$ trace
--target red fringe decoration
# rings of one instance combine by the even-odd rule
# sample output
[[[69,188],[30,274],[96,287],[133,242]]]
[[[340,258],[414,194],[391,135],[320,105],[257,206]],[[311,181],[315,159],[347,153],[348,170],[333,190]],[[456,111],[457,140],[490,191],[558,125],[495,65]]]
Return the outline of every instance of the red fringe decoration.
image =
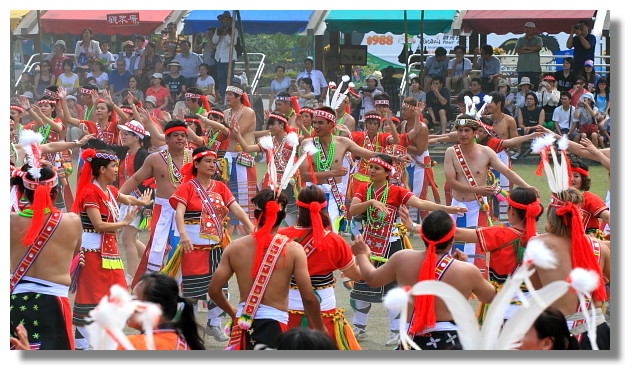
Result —
[[[187,182],[193,178],[193,171],[194,167],[193,162],[188,162],[190,163],[186,163],[181,167],[180,172],[183,176],[182,183],[186,183]]]
[[[326,207],[326,201],[321,203],[314,201],[308,204],[297,200],[296,203],[299,207],[305,208],[309,210],[311,222],[312,230],[313,245],[315,249],[320,249],[323,243],[324,233],[324,228],[320,211]]]
[[[87,158],[91,158],[95,156],[96,152],[94,149],[86,149],[82,152],[81,157],[84,161],[84,163],[79,175],[77,182],[76,191],[76,197],[71,208],[71,211],[78,214],[79,212],[79,205],[81,194],[84,188],[92,182],[92,166],[90,162],[86,161]]]
[[[251,105],[249,101],[248,97],[246,93],[243,93],[242,95],[243,101],[243,105],[247,107],[251,107]]]
[[[261,261],[263,258],[267,248],[273,237],[270,232],[274,225],[277,217],[277,213],[279,209],[278,201],[268,201],[265,205],[264,209],[259,219],[259,228],[253,235],[256,245],[252,268],[251,277],[255,278],[258,273]]]
[[[298,114],[300,110],[300,107],[298,103],[298,98],[297,96],[294,96],[290,97],[290,102],[295,113]]]
[[[28,228],[25,235],[22,239],[21,243],[25,246],[31,246],[36,239],[44,223],[45,210],[58,211],[53,209],[51,198],[50,199],[51,186],[47,185],[39,185],[34,192],[34,198],[32,204],[33,215],[31,224]]]

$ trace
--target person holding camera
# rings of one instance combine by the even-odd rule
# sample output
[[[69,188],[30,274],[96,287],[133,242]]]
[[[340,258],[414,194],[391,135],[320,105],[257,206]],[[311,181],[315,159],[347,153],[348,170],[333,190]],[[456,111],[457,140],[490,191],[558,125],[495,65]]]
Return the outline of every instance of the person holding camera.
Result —
[[[575,74],[580,74],[584,72],[584,63],[587,59],[593,61],[596,42],[596,37],[589,32],[590,28],[588,21],[582,20],[571,27],[571,33],[567,39],[566,46],[569,49],[573,48],[574,52],[573,56],[574,60],[572,69]]]
[[[235,32],[232,41],[231,32],[231,26],[232,18],[228,10],[219,15],[217,19],[223,24],[219,27],[217,27],[211,42],[216,48],[215,56],[216,62],[216,70],[218,81],[218,92],[222,95],[224,95],[227,84],[227,76],[233,76],[234,63],[237,58],[236,46],[238,38],[238,33]],[[232,63],[232,68],[231,72],[229,71],[230,49],[232,53],[231,59]]]

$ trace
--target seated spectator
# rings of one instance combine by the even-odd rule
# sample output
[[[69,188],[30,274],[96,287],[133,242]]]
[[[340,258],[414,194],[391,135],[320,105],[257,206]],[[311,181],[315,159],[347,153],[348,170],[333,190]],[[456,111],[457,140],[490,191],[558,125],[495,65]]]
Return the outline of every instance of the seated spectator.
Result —
[[[498,91],[505,96],[505,104],[503,108],[502,112],[515,118],[516,117],[515,94],[510,92],[510,85],[506,79],[500,79],[498,86]]]
[[[167,108],[169,104],[170,100],[170,94],[167,88],[163,84],[163,78],[162,74],[158,73],[154,73],[151,77],[151,86],[147,89],[145,93],[146,97],[149,96],[153,96],[156,100],[156,105],[159,109],[163,110]]]
[[[196,87],[202,90],[203,95],[211,95],[215,98],[216,97],[215,92],[215,82],[213,78],[208,73],[210,68],[207,64],[203,63],[199,65],[199,75],[196,81]]]
[[[582,94],[579,100],[573,117],[578,120],[578,131],[573,132],[574,140],[575,142],[579,142],[581,138],[589,138],[595,147],[604,148],[599,146],[599,127],[596,121],[596,117],[598,113],[598,110],[595,104],[592,93],[586,93]]]
[[[470,81],[470,89],[471,95],[472,97],[476,96],[479,97],[479,103],[475,106],[478,111],[484,105],[484,101],[483,100],[486,93],[482,91],[482,80],[479,78],[474,77]]]
[[[593,60],[588,59],[584,63],[584,70],[580,73],[585,79],[587,83],[586,88],[589,92],[593,93],[595,91],[597,83],[600,77],[600,75],[596,73]]]
[[[410,81],[410,87],[411,91],[410,96],[419,102],[426,102],[426,93],[423,91],[421,91],[421,82],[420,78],[415,76]]]
[[[537,106],[537,95],[533,92],[528,92],[525,97],[525,105],[518,112],[518,116],[517,120],[519,131],[519,135],[525,135],[530,133],[540,126],[544,126],[545,113],[543,109]],[[525,78],[529,77],[522,77]]]
[[[607,80],[603,77],[598,79],[595,92],[594,93],[594,100],[597,106],[600,113],[608,114],[610,110],[610,91]]]
[[[74,65],[72,60],[68,59],[63,62],[64,72],[57,77],[56,86],[64,88],[68,94],[76,95],[78,91],[80,85],[80,81],[79,76],[72,71]]]
[[[586,89],[586,79],[582,76],[578,76],[572,89],[568,90],[571,95],[571,105],[575,107],[577,107],[578,103],[578,101],[583,94],[588,93]]]
[[[448,121],[448,115],[450,111],[450,92],[447,87],[442,87],[442,79],[439,75],[432,78],[431,86],[431,90],[426,93],[427,102],[426,103],[426,107],[432,123],[436,124],[440,124],[440,133],[445,135]]]
[[[125,62],[122,58],[116,61],[116,69],[110,72],[108,80],[110,87],[110,92],[111,96],[121,96],[121,91],[127,88],[129,78],[133,76],[133,74],[125,69]]]
[[[442,47],[437,47],[435,50],[435,55],[427,58],[424,65],[423,69],[420,73],[420,77],[423,77],[423,90],[427,93],[430,89],[432,80],[434,76],[445,77],[448,67],[449,60],[447,56],[447,50]]]
[[[579,121],[573,116],[575,109],[571,104],[571,95],[567,92],[562,92],[560,100],[562,104],[554,110],[552,119],[554,123],[555,132],[560,135],[565,135],[569,134],[573,123]]]
[[[451,59],[448,64],[448,72],[445,81],[445,85],[450,91],[452,95],[469,88],[469,73],[472,68],[472,64],[470,60],[464,56],[466,50],[464,46],[458,45],[454,49],[455,58]]]
[[[168,64],[169,73],[164,75],[164,79],[166,86],[169,90],[171,98],[171,102],[175,103],[181,100],[187,88],[186,83],[186,79],[180,74],[181,64],[177,61],[173,61]]]
[[[275,97],[281,92],[285,92],[289,90],[289,86],[291,85],[291,81],[289,77],[285,76],[285,67],[281,65],[277,66],[275,71],[276,77],[271,81],[270,88],[270,94],[269,98],[270,102],[270,110],[275,110]]]
[[[91,64],[91,71],[86,74],[86,78],[94,77],[96,81],[97,85],[100,89],[108,89],[109,85],[108,78],[108,74],[104,71],[105,69],[104,64],[98,59],[94,59]]]
[[[525,99],[527,94],[533,89],[533,85],[530,81],[529,77],[523,77],[517,84],[518,91],[516,92],[515,101],[515,105],[517,110],[516,114],[518,117],[518,112],[521,108],[525,106]]]
[[[156,118],[161,118],[161,109],[157,107],[157,100],[154,96],[150,95],[147,95],[145,99],[144,104],[144,108],[148,111],[150,115]]]
[[[497,86],[497,82],[500,77],[502,77],[500,61],[497,57],[493,56],[493,47],[490,45],[484,45],[480,50],[481,56],[477,59],[476,68],[480,70],[480,77],[482,81],[483,88],[485,92],[490,92],[495,90]]]
[[[115,63],[117,59],[115,55],[110,52],[110,43],[107,41],[101,41],[100,44],[100,53],[98,57],[104,65],[107,72],[109,72],[115,69]]]
[[[538,100],[538,106],[542,108],[545,112],[545,121],[544,126],[550,130],[555,132],[555,127],[552,119],[555,108],[559,105],[560,99],[560,92],[555,87],[555,78],[547,74],[539,85],[537,94]]]
[[[554,77],[556,80],[556,89],[561,92],[567,92],[572,88],[575,83],[576,77],[575,72],[572,71],[573,58],[567,57],[563,59],[562,69],[555,72]]]
[[[36,72],[33,85],[36,91],[35,90],[36,95],[41,96],[43,95],[43,92],[46,87],[54,85],[56,81],[56,77],[51,70],[51,64],[49,60],[45,60],[40,63],[40,69]],[[26,91],[31,91],[29,90],[18,90],[19,93]]]
[[[52,48],[52,53],[47,56],[47,60],[51,62],[52,69],[52,73],[57,77],[64,72],[63,63],[66,60],[70,58],[64,55],[66,48],[65,42],[62,40],[57,40],[54,44]]]

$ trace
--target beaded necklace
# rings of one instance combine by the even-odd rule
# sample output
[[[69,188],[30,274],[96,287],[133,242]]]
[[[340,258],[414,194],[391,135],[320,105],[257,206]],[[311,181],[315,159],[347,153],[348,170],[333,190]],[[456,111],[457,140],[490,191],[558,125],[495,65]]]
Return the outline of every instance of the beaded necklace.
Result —
[[[368,136],[368,132],[364,132],[365,138],[365,143],[364,148],[370,150],[370,147],[373,147],[373,151],[376,152],[382,151],[380,149],[379,140],[379,136],[378,138],[379,133],[376,133],[374,137],[374,142],[370,140],[370,137]]]
[[[84,120],[89,120],[92,112],[94,108],[94,106],[88,107],[84,114],[83,119]]]
[[[378,229],[387,223],[384,222],[385,214],[384,212],[380,212],[375,207],[369,206],[366,211],[367,211],[367,224],[373,229]],[[384,185],[384,189],[379,199],[380,202],[385,205],[387,201],[388,191],[388,181],[385,181]],[[373,192],[373,183],[369,183],[366,194],[366,202],[372,199],[374,195]]]
[[[46,124],[38,129],[38,131],[43,137],[41,144],[43,144],[47,142],[49,134],[51,129],[51,125],[50,124]]]
[[[174,163],[171,155],[169,151],[166,151],[165,156],[166,154],[166,162],[168,168],[168,172],[171,183],[173,187],[178,187],[182,181],[182,176],[176,167]],[[184,150],[183,155],[183,164],[189,162],[187,155],[187,150]],[[175,171],[178,172],[178,177],[175,173]]]
[[[215,142],[220,132],[220,130],[217,130],[212,136],[211,133],[215,130],[211,129],[209,129],[207,134],[209,141],[207,144],[207,147],[213,148],[212,146]]]
[[[285,147],[287,137],[286,133],[282,140],[278,143],[275,137],[273,138],[274,148],[274,161],[277,169],[284,171],[286,165],[286,161],[283,154]]]
[[[329,154],[325,155],[321,142],[318,137],[317,143],[314,138],[314,143],[318,149],[319,156],[316,160],[317,170],[321,172],[322,171],[327,171],[331,169],[334,153],[334,148],[333,135],[331,135],[329,146],[328,153]]]
[[[31,209],[25,209],[21,211],[18,211],[17,213],[18,215],[23,217],[32,218],[33,216],[33,210]],[[44,211],[45,214],[49,214],[51,211],[47,208],[45,208]]]

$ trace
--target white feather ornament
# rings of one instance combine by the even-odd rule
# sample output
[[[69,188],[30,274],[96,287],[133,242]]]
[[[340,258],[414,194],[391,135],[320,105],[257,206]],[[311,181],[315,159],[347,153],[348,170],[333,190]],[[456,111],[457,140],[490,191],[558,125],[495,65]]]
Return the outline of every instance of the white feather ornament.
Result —
[[[272,150],[274,147],[273,139],[271,135],[267,135],[260,137],[258,140],[258,142],[263,149],[268,150]]]
[[[581,268],[576,268],[571,271],[570,276],[570,283],[573,288],[582,293],[586,294],[590,294],[597,288],[599,281],[599,277],[596,272],[591,271]]]
[[[403,306],[408,304],[409,298],[408,294],[406,290],[402,288],[394,288],[387,292],[383,299],[383,303],[385,307],[389,310],[394,312],[398,312],[402,310]]]
[[[537,266],[541,268],[548,269],[553,269],[557,267],[557,259],[553,256],[553,252],[545,245],[544,241],[538,238],[534,237],[528,241],[523,257],[524,261],[531,261]]]

